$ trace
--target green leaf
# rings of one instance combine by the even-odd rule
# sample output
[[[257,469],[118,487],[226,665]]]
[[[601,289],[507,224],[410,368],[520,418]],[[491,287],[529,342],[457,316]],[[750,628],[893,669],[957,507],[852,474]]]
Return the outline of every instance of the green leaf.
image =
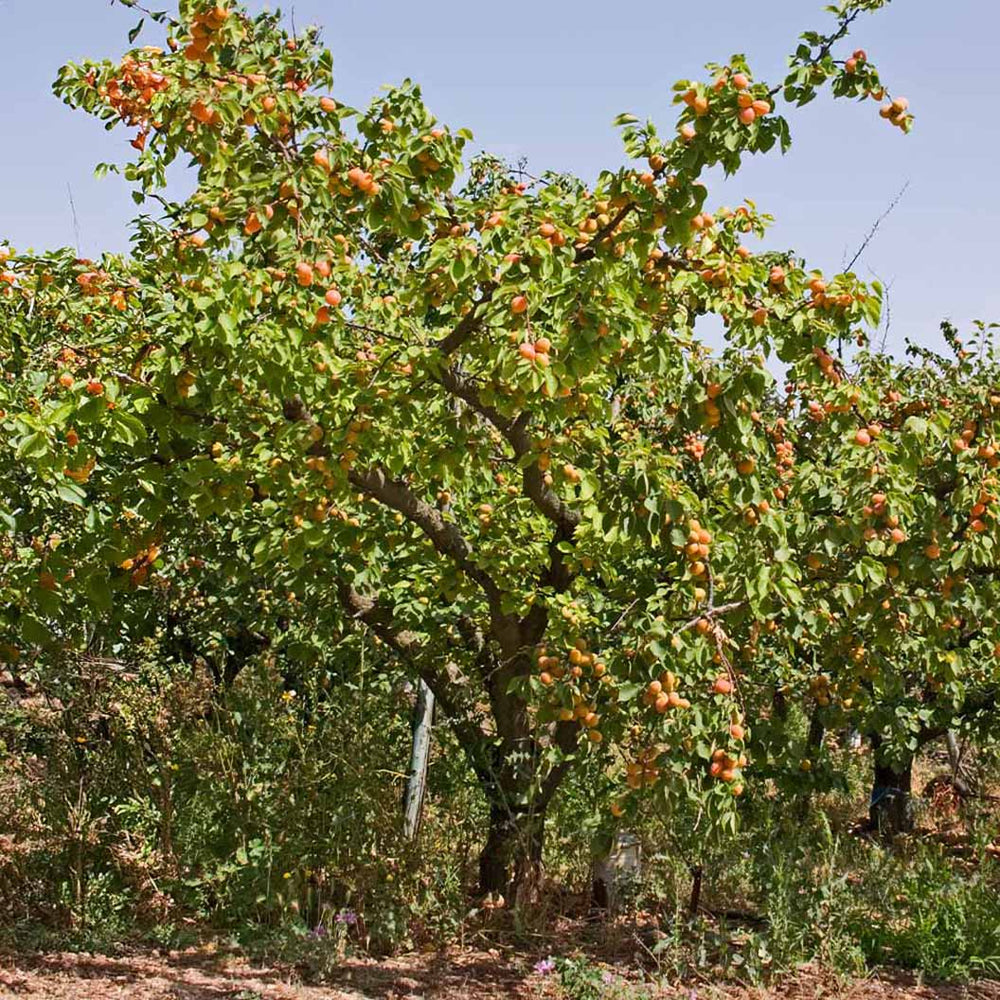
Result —
[[[36,431],[21,439],[15,451],[15,458],[20,459],[30,459],[39,458],[48,452],[48,437],[43,431]]]
[[[623,702],[630,701],[636,698],[643,688],[642,684],[638,682],[633,682],[629,681],[618,686],[618,702]]]
[[[87,578],[87,592],[88,596],[95,606],[102,610],[106,610],[112,606],[112,593],[107,576],[102,573],[96,573]]]
[[[81,507],[85,505],[86,495],[84,490],[77,484],[67,481],[62,481],[57,484],[55,488],[57,494],[60,498],[69,503]]]

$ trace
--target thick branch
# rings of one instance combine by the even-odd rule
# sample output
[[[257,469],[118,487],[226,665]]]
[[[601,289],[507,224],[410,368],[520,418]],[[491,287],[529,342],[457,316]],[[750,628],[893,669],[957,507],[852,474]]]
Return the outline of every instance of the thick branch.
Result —
[[[446,520],[439,511],[416,496],[404,482],[390,478],[382,469],[375,468],[364,471],[351,470],[348,480],[357,488],[398,512],[424,532],[439,553],[449,556],[464,573],[481,587],[487,599],[495,624],[509,623],[501,609],[503,593],[492,577],[474,561],[472,547],[456,525]]]
[[[538,796],[535,804],[538,809],[542,810],[546,808],[569,768],[576,750],[579,737],[579,726],[573,722],[560,722],[555,725],[554,740],[566,758],[554,767],[541,783]]]
[[[491,301],[496,288],[494,283],[490,282],[483,286],[482,293],[470,310],[459,322],[451,333],[438,342],[438,348],[443,354],[447,355],[455,351],[471,336],[481,328],[485,315],[481,308]]]
[[[1000,692],[996,689],[991,689],[968,696],[954,716],[962,720],[967,720],[986,713],[991,713],[995,710]],[[923,726],[917,736],[918,744],[922,746],[945,735],[949,731],[950,725]]]
[[[484,404],[474,383],[453,369],[445,369],[440,376],[440,381],[443,386],[466,403],[499,430],[512,449],[515,459],[519,460],[531,452],[531,441],[528,431],[531,415],[526,410],[513,420],[505,417],[494,407]],[[522,484],[525,494],[545,516],[564,532],[566,538],[570,538],[580,521],[580,514],[563,502],[556,492],[545,484],[544,475],[535,462],[522,469]]]
[[[597,232],[589,243],[585,246],[579,247],[576,252],[575,261],[579,263],[590,259],[596,255],[596,245],[609,236],[624,220],[631,211],[637,207],[634,202],[629,202],[619,210],[617,214],[601,229]]]
[[[443,710],[456,725],[456,733],[464,743],[473,744],[487,735],[466,710],[462,709],[454,696],[455,679],[447,672],[443,673],[435,670],[429,656],[419,654],[426,653],[424,645],[417,633],[397,628],[393,620],[391,611],[379,603],[376,598],[360,594],[349,584],[342,582],[338,585],[339,597],[349,617],[362,622],[400,658],[405,662],[427,683]]]

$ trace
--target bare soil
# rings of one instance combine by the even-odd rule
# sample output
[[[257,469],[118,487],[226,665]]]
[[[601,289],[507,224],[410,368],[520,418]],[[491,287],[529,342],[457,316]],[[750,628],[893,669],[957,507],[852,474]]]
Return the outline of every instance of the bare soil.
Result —
[[[0,1000],[263,1000],[508,1000],[561,1000],[557,977],[536,974],[527,959],[496,949],[408,955],[390,959],[347,959],[328,984],[320,986],[303,984],[293,968],[255,967],[244,959],[202,947],[166,954],[145,951],[120,957],[67,953],[0,955]],[[1000,982],[982,982],[965,985],[927,985],[901,974],[881,974],[846,983],[809,966],[768,990],[698,982],[663,990],[656,995],[667,1000],[930,1000],[1000,1000]]]

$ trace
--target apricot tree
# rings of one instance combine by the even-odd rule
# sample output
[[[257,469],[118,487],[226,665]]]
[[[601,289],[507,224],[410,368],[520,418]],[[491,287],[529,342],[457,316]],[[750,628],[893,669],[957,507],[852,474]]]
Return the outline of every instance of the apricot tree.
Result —
[[[408,80],[356,111],[332,97],[332,59],[313,28],[293,36],[277,16],[183,0],[176,19],[158,14],[167,42],[131,50],[120,62],[87,62],[62,69],[55,90],[69,103],[129,132],[130,160],[121,170],[142,206],[129,255],[81,261],[68,251],[33,256],[7,250],[0,284],[6,557],[0,573],[13,598],[1,615],[10,658],[26,646],[79,644],[88,605],[111,613],[176,568],[170,552],[189,554],[200,524],[213,523],[233,574],[265,573],[341,624],[366,628],[434,690],[490,802],[491,823],[479,870],[482,890],[496,893],[522,883],[541,857],[545,809],[572,760],[586,753],[619,753],[629,785],[697,798],[707,820],[732,822],[747,721],[729,643],[805,601],[793,488],[797,444],[782,428],[766,358],[801,367],[879,316],[879,290],[846,273],[825,280],[788,252],[750,251],[746,240],[764,235],[768,219],[751,204],[709,212],[702,175],[715,165],[736,172],[745,156],[789,145],[789,129],[776,104],[804,105],[826,84],[837,97],[884,100],[882,116],[907,131],[912,121],[904,98],[890,98],[865,52],[837,53],[855,18],[886,0],[841,0],[830,32],[804,34],[781,86],[755,80],[742,55],[674,88],[680,118],[667,135],[627,114],[617,120],[631,165],[605,170],[593,186],[567,174],[530,175],[484,153],[462,161],[471,134],[439,125]],[[166,169],[179,157],[190,159],[194,191],[180,202],[166,197]],[[727,346],[716,360],[694,335],[698,317],[721,315]]]
[[[997,455],[995,423],[1000,379],[993,329],[980,325],[967,342],[945,323],[946,356],[912,344],[906,362],[864,350],[849,365],[823,353],[791,369],[779,420],[795,449],[797,472],[788,502],[799,514],[790,520],[793,547],[803,569],[801,605],[745,638],[741,651],[750,663],[768,663],[775,685],[755,684],[756,718],[762,714],[761,696],[777,695],[778,709],[760,730],[771,756],[784,760],[789,746],[781,711],[793,697],[806,701],[817,735],[825,728],[851,727],[871,737],[876,746],[872,821],[895,830],[909,825],[911,763],[918,748],[956,727],[992,728],[1000,675],[997,664],[1000,634],[995,614]],[[793,767],[802,768],[806,785],[817,781],[809,749],[793,741]]]

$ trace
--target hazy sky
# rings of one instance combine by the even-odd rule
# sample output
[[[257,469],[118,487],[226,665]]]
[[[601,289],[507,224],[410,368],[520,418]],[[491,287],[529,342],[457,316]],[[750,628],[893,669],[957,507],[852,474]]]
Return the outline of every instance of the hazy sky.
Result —
[[[900,347],[904,337],[935,344],[939,321],[1000,320],[998,165],[1000,161],[1000,4],[995,0],[895,0],[888,8],[859,22],[852,43],[866,49],[894,93],[909,96],[917,127],[908,138],[879,118],[874,104],[820,101],[790,114],[795,145],[787,156],[757,157],[737,179],[711,189],[709,204],[736,203],[747,195],[777,219],[769,243],[801,252],[811,264],[832,272],[851,256],[872,224],[906,182],[910,187],[857,268],[891,283],[891,346]],[[589,177],[623,160],[611,119],[621,110],[651,117],[669,132],[673,121],[669,89],[675,79],[698,75],[704,63],[745,51],[758,78],[777,79],[800,31],[830,24],[819,0],[717,0],[713,2],[550,0],[525,6],[473,0],[295,0],[295,24],[320,23],[335,57],[336,95],[347,103],[364,104],[381,84],[408,76],[422,83],[429,105],[448,124],[472,128],[477,144],[509,157],[526,156],[533,172],[555,167]],[[126,133],[106,133],[97,121],[62,107],[49,90],[58,67],[69,59],[121,55],[135,14],[101,0],[0,0],[0,59],[4,96],[0,104],[0,233],[20,248],[76,244],[68,187],[73,191],[82,253],[124,248],[132,203],[120,178],[94,179],[94,163],[124,158]]]

